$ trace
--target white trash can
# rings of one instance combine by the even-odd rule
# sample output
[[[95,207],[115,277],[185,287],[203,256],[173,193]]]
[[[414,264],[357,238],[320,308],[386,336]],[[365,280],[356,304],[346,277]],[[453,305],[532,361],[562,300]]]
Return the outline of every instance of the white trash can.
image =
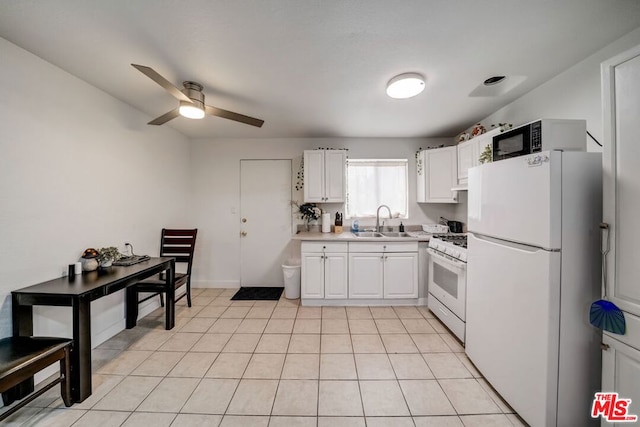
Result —
[[[296,299],[300,298],[301,290],[301,267],[299,263],[290,261],[289,259],[288,263],[282,265],[284,278],[285,297],[288,299]]]

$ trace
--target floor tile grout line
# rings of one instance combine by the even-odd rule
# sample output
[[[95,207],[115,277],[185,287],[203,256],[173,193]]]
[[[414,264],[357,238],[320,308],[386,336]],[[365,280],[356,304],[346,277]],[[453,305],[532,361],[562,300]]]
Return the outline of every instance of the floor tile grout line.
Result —
[[[454,349],[445,339],[445,344],[449,351],[443,353],[446,354],[453,355],[457,361],[463,365],[467,373],[472,376],[468,377],[460,378],[465,380],[472,379],[476,380],[476,383],[480,385],[483,390],[490,398],[492,402],[496,404],[500,412],[492,413],[492,415],[502,415],[506,417],[508,415],[513,415],[510,413],[504,412],[494,399],[484,388],[480,383],[479,378],[482,379],[482,376],[478,377],[474,376],[473,373],[462,361],[460,358],[460,354],[457,347]],[[320,385],[322,380],[320,378],[321,358],[322,354],[322,336],[327,335],[333,335],[331,334],[326,334],[322,326],[322,322],[323,318],[321,314],[320,321],[320,332],[319,336],[320,340],[318,354],[318,391],[317,408],[316,423],[317,425],[320,416],[319,411],[319,399],[320,401],[319,391]],[[273,417],[273,410],[275,406],[275,397],[277,396],[277,392],[280,388],[281,382],[283,378],[284,368],[286,364],[286,359],[291,349],[291,340],[294,335],[292,329],[291,333],[287,334],[289,337],[286,350],[284,354],[284,359],[283,364],[280,369],[280,372],[278,380],[278,384],[276,388],[276,392],[274,399],[269,417],[269,424],[271,424],[271,417]],[[361,403],[364,410],[364,405],[363,401],[362,390],[360,387],[360,381],[363,381],[360,377],[357,364],[355,360],[356,355],[355,350],[353,347],[353,334],[351,329],[351,325],[349,322],[349,318],[348,313],[346,317],[347,323],[347,329],[352,349],[351,353],[356,371],[356,376],[359,383],[359,390],[361,399]],[[195,346],[195,342],[188,350],[184,352],[184,353],[172,368],[170,368],[166,374],[158,378],[162,378],[159,383],[150,391],[142,401],[143,402],[154,392],[156,391],[158,387],[165,379],[175,377],[170,377],[170,373],[186,356],[186,354],[193,353],[191,350]],[[244,315],[244,317],[240,318],[240,323],[234,328],[233,332],[229,334],[230,338],[239,334],[241,334],[238,330],[239,326],[246,320],[249,312],[254,307],[256,307],[254,302],[253,304],[247,311]],[[397,374],[396,369],[393,364],[390,360],[390,354],[386,346],[383,341],[383,346],[385,353],[394,373],[395,379],[398,385],[400,381]],[[404,328],[406,332],[402,333],[398,332],[391,333],[394,334],[400,334],[404,335],[405,333],[409,335],[411,339],[412,344],[417,347],[415,339],[408,330],[405,325],[403,321],[404,318],[397,316]],[[147,361],[151,357],[157,353],[161,351],[158,347],[157,349],[151,350],[150,353],[145,360],[141,361],[133,370],[137,369]],[[441,331],[434,328],[434,332],[438,334],[441,337],[446,336],[450,338],[453,337],[449,331]],[[288,304],[282,304],[276,303],[271,312],[271,316],[266,319],[268,323],[273,317],[273,313],[277,308],[282,306],[287,308]],[[190,398],[197,387],[206,377],[206,372],[204,376],[196,377],[199,379],[198,384],[191,393],[186,399],[185,402],[187,402]],[[293,319],[293,323],[294,327],[298,318],[297,316],[301,308],[298,300],[298,304],[296,306],[296,315]],[[178,332],[191,333],[197,333],[202,336],[209,332],[185,331],[181,329],[175,332],[178,333]],[[375,321],[376,319],[371,316],[373,322],[376,327],[377,333],[376,335],[381,338],[383,334],[380,333],[377,323]],[[207,371],[211,368],[220,355],[224,349],[224,346],[221,350],[212,361]],[[240,379],[238,381],[238,385],[243,380],[249,365],[248,362],[244,369]],[[102,398],[89,408],[85,410],[85,414],[93,410],[98,411],[102,410],[94,409],[92,408],[99,403]],[[446,380],[449,378],[436,378],[434,374],[434,378],[441,389],[442,387],[441,380]],[[197,315],[191,316],[186,316],[185,314],[184,318],[187,323],[197,317]],[[430,369],[430,367],[425,358],[425,353],[418,350],[418,353],[425,362]],[[149,412],[147,411],[138,411],[140,404],[128,415],[127,419],[135,412]],[[264,332],[266,329],[266,325],[258,339],[258,343],[262,337],[266,335]],[[250,354],[252,358],[256,353],[257,343],[253,350]],[[181,413],[182,407],[178,412],[174,414],[172,421]],[[234,393],[229,402],[230,403],[237,392],[237,386],[234,390]],[[234,306],[229,305],[225,306],[223,312]],[[402,389],[400,386],[403,397],[408,408],[408,404],[406,401],[406,397],[402,391]],[[132,374],[124,376],[117,376],[123,379],[129,376],[136,376]],[[454,406],[454,409],[457,415],[455,415],[456,419],[460,415]],[[430,320],[425,317],[423,312],[420,312],[420,315],[426,320]],[[453,405],[446,392],[445,395],[450,403]],[[363,417],[366,424],[366,415],[363,410]],[[229,405],[227,407],[223,416],[228,415],[227,413]],[[121,354],[123,350],[124,351],[129,350],[129,346],[120,351]],[[414,418],[417,416],[410,415],[415,424]],[[42,412],[43,407],[42,409],[38,409],[37,413]],[[217,298],[220,296],[215,296],[217,297],[213,297],[212,302]],[[509,422],[513,424],[510,418],[507,418]],[[215,321],[220,320],[220,317],[217,317]],[[368,306],[370,314],[372,309]],[[116,387],[119,384],[115,384],[112,389]],[[179,377],[182,378],[194,378],[192,377]],[[409,407],[409,413],[411,414],[411,411]],[[85,415],[83,414],[79,419],[80,419]],[[149,329],[150,331],[157,328]],[[463,414],[466,415],[474,415],[472,414]],[[392,306],[396,314],[394,306]],[[183,324],[182,328],[186,327]],[[301,335],[308,335],[306,334],[298,334]],[[487,415],[485,414],[477,414],[480,415]],[[171,338],[172,337],[168,337],[167,340]],[[239,308],[240,307],[244,307],[242,304]],[[452,378],[455,379],[461,379],[459,378]],[[224,344],[226,346],[228,342]]]

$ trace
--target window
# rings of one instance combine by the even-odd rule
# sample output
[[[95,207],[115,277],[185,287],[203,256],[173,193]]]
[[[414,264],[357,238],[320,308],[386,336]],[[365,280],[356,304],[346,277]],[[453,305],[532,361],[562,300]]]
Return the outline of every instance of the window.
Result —
[[[407,218],[408,210],[408,161],[404,159],[348,159],[347,164],[347,191],[346,218],[352,218],[375,217],[377,209],[382,204],[388,205],[394,218]]]

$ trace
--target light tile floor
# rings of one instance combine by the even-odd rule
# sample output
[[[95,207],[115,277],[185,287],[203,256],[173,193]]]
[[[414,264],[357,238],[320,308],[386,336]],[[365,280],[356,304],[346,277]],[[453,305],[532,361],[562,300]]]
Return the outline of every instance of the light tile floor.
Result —
[[[10,426],[112,426],[329,427],[521,426],[525,425],[485,381],[465,355],[463,347],[425,307],[301,307],[298,300],[260,301],[230,301],[234,289],[193,289],[193,307],[188,308],[184,299],[178,303],[176,325],[172,331],[164,331],[162,308],[141,320],[137,328],[123,331],[94,350],[93,395],[83,402],[65,409],[55,388],[4,422]]]

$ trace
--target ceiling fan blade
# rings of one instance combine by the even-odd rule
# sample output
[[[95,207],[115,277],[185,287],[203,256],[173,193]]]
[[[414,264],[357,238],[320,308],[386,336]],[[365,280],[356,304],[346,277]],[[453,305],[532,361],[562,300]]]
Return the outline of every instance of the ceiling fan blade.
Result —
[[[226,110],[206,105],[205,104],[205,111],[207,114],[228,119],[236,121],[257,127],[262,127],[264,120],[262,120],[248,116]]]
[[[172,95],[179,100],[183,101],[192,102],[190,98],[183,93],[176,87],[153,69],[149,67],[135,64],[130,64],[134,67],[158,84],[166,90]]]
[[[176,108],[164,114],[149,122],[148,121],[148,125],[161,125],[179,116],[179,108]]]

